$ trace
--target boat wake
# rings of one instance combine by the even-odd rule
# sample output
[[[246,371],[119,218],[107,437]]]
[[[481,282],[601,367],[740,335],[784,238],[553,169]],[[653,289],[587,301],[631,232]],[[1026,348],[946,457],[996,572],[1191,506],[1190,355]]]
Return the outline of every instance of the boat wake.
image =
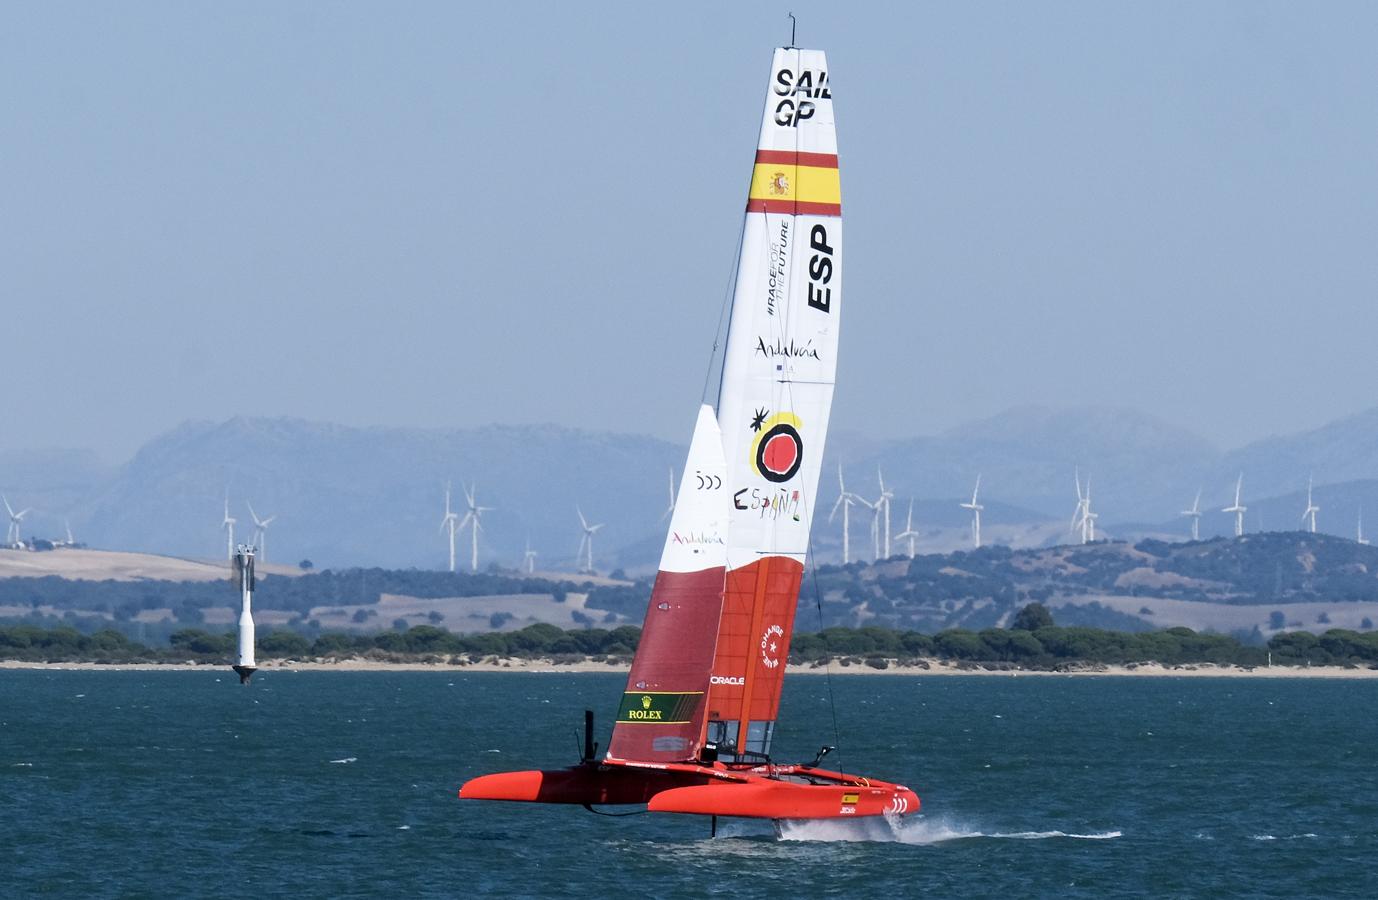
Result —
[[[925,819],[893,820],[885,818],[869,818],[860,820],[827,820],[787,821],[781,823],[780,839],[790,841],[852,842],[884,842],[923,845],[963,839],[1000,839],[1035,840],[1057,838],[1081,840],[1107,840],[1121,838],[1120,830],[1080,833],[1057,830],[1041,831],[989,832],[940,819]]]

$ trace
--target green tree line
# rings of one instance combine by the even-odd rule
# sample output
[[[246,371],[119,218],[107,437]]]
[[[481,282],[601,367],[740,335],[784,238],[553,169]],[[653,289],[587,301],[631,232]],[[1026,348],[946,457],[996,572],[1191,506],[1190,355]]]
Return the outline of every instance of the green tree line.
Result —
[[[1319,635],[1301,631],[1276,634],[1265,647],[1245,645],[1233,637],[1177,627],[1155,632],[1123,632],[1084,627],[1058,627],[1039,603],[1021,609],[1010,629],[949,629],[932,634],[878,627],[838,627],[794,635],[790,658],[795,663],[815,663],[837,658],[884,667],[891,660],[905,662],[934,659],[981,665],[1049,669],[1078,664],[1161,663],[1167,665],[1206,663],[1260,666],[1270,660],[1276,665],[1378,665],[1378,633],[1333,629]],[[322,659],[373,655],[398,660],[501,657],[570,659],[592,657],[629,659],[637,647],[641,629],[631,626],[563,630],[550,624],[535,624],[516,631],[461,635],[428,625],[375,634],[325,633],[311,640],[287,629],[261,633],[256,654],[263,660]],[[175,661],[230,662],[236,651],[235,632],[214,633],[192,627],[173,632],[168,648],[144,646],[109,628],[87,636],[67,626],[46,628],[30,625],[0,626],[0,658],[19,661],[171,662]]]

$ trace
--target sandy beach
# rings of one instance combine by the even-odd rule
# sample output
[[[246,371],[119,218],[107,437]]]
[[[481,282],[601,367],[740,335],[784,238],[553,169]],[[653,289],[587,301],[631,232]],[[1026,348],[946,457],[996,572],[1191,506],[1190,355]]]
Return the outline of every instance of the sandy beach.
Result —
[[[1120,665],[1084,665],[1061,671],[1022,669],[990,669],[963,667],[949,661],[931,660],[915,665],[890,664],[885,670],[858,663],[843,665],[839,659],[827,665],[790,665],[787,670],[790,675],[886,676],[1067,677],[1181,677],[1378,679],[1378,668],[1331,666],[1281,666],[1248,668],[1230,665],[1192,664],[1165,666],[1155,663]],[[262,663],[258,669],[263,673],[314,671],[369,672],[395,671],[440,672],[516,672],[570,674],[575,673],[627,673],[628,665],[591,659],[560,663],[547,659],[490,658],[468,663],[432,662],[392,662],[361,658],[302,661],[274,661]],[[194,662],[117,664],[85,662],[48,663],[2,660],[0,669],[143,671],[230,671],[229,666]]]

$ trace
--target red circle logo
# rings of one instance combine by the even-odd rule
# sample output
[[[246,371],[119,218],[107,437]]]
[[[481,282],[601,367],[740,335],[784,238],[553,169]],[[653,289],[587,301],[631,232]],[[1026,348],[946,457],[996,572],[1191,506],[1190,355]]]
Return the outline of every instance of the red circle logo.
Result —
[[[757,446],[756,457],[756,466],[761,475],[770,481],[779,483],[788,481],[796,474],[802,462],[803,451],[802,440],[797,430],[789,423],[778,423],[770,428],[761,438]]]

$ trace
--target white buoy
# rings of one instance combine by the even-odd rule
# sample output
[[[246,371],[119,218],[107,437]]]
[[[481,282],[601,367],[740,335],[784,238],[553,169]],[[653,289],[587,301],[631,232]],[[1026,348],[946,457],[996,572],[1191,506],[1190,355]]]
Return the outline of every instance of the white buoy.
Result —
[[[238,624],[238,664],[233,666],[233,670],[239,675],[241,684],[247,684],[256,670],[255,653],[255,632],[251,606],[254,587],[254,548],[240,544],[235,555],[235,562],[239,577],[242,601],[242,606]]]

